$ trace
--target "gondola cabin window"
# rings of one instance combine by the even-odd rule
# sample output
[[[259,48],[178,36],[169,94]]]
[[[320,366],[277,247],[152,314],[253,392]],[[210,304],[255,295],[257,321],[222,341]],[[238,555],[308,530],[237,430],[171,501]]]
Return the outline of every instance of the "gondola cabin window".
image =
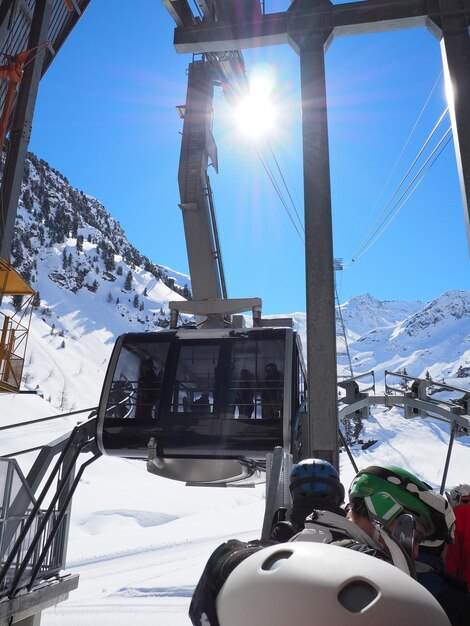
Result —
[[[170,345],[169,341],[159,343],[133,343],[128,345],[124,344],[121,350],[111,386],[106,413],[106,417],[123,418],[152,419],[157,416],[162,390],[163,374]]]
[[[196,343],[180,346],[172,397],[171,413],[209,416],[227,419],[281,419],[283,411],[285,344],[284,339],[229,339],[225,338],[211,343]]]
[[[237,419],[282,419],[284,384],[285,341],[284,338],[232,342],[231,359],[231,388],[233,404],[229,406],[227,415]]]
[[[174,384],[171,410],[176,413],[201,414],[213,414],[216,379],[216,373],[219,361],[220,344],[216,343],[206,345],[202,344],[183,345],[180,349]]]

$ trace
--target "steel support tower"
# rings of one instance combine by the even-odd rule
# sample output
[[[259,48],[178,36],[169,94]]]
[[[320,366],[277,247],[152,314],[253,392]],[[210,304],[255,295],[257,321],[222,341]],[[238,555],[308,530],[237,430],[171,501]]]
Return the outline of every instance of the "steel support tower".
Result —
[[[199,4],[205,9],[203,19],[193,17],[187,0],[163,0],[178,25],[173,36],[177,53],[204,53],[288,43],[300,56],[304,171],[305,250],[306,266],[308,384],[309,389],[310,453],[338,464],[335,317],[330,178],[324,53],[335,37],[419,27],[425,27],[440,41],[445,75],[455,89],[453,101],[449,102],[469,246],[470,240],[470,116],[467,105],[470,100],[470,44],[469,35],[470,3],[466,0],[366,0],[335,5],[329,0],[293,0],[287,11],[269,14],[257,13],[248,1],[243,3],[244,10],[223,15],[222,20],[213,18],[225,0],[202,0]]]

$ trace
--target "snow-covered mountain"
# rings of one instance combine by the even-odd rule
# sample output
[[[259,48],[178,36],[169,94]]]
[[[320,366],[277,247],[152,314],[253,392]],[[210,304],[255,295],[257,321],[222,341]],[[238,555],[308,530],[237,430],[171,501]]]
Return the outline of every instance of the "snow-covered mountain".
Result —
[[[352,338],[361,336],[372,329],[393,326],[411,316],[422,308],[423,303],[418,301],[406,302],[384,301],[379,301],[368,293],[354,297],[342,305],[342,315],[344,323],[351,337]]]
[[[37,292],[24,371],[24,385],[30,389],[39,388],[52,405],[64,411],[96,405],[110,352],[117,335],[130,331],[148,331],[167,327],[169,315],[168,301],[190,297],[189,276],[149,261],[127,239],[120,225],[96,199],[71,187],[66,178],[43,161],[30,154],[26,164],[11,254],[13,264]],[[74,364],[72,371],[68,370],[70,361]]]
[[[40,388],[52,405],[64,411],[96,405],[111,349],[117,335],[129,331],[149,331],[168,326],[168,300],[190,297],[190,277],[145,258],[128,240],[120,225],[96,199],[70,187],[67,178],[31,153],[26,164],[12,253],[13,264],[38,293],[34,311],[26,360],[24,382],[28,389]],[[379,385],[385,370],[405,370],[408,374],[421,377],[428,373],[433,379],[455,384],[455,377],[470,376],[470,291],[451,291],[429,303],[380,301],[367,294],[355,297],[341,306],[354,375],[374,370]],[[305,341],[305,313],[293,313],[294,324]],[[67,370],[69,362],[74,363],[72,372]]]
[[[407,317],[396,319],[395,323],[373,327],[349,344],[352,357],[353,368],[356,374],[375,369],[379,381],[384,370],[395,371],[406,370],[409,375],[425,378],[426,374],[434,380],[458,386],[462,381],[455,380],[468,377],[470,362],[470,292],[454,290],[447,292],[426,305],[419,307],[413,302],[408,309],[405,303],[391,303],[396,314],[401,309]],[[348,310],[348,302],[342,310]]]

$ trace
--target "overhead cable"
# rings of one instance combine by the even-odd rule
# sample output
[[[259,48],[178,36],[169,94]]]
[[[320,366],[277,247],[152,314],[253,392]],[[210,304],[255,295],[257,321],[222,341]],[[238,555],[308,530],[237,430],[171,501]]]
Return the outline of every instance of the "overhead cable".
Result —
[[[413,194],[443,151],[447,146],[452,138],[452,136],[448,137],[447,141],[442,146],[442,144],[451,131],[451,127],[450,126],[418,172],[400,197],[384,219],[381,225],[378,226],[372,235],[374,238],[368,242],[366,247],[363,246],[362,251],[350,260],[354,262],[359,258],[372,246],[388,227],[398,214],[401,209]],[[441,148],[427,168],[425,172],[399,207],[397,208],[398,203],[400,202],[434,155],[441,146]],[[394,213],[388,222],[384,221],[394,212]],[[377,233],[378,228],[382,229]]]
[[[442,75],[442,70],[441,70],[420,112],[414,124],[402,149],[381,191],[377,199],[371,212],[369,217],[372,216],[382,196],[398,166],[409,143],[423,115],[434,92],[441,79]]]
[[[272,148],[271,144],[267,139],[267,143],[277,167],[279,173],[283,182],[291,203],[301,228],[304,233],[304,228],[303,223],[300,217],[298,212],[294,201],[290,192],[284,176],[280,167],[277,159]]]
[[[256,152],[271,182],[286,212],[290,220],[301,240],[304,244],[304,237],[297,226],[290,210],[274,177],[267,162],[266,163],[257,146],[253,143]]]
[[[420,150],[405,174],[402,178],[396,189],[376,220],[367,233],[359,247],[356,253],[352,256],[351,261],[354,261],[362,255],[362,251],[365,247],[369,248],[369,241],[381,226],[390,213],[390,212],[383,218],[384,214],[390,206],[404,184],[407,178],[413,169],[426,148],[438,129],[449,109],[446,106],[446,108],[439,118],[434,127],[428,136]],[[444,135],[423,166],[424,167],[430,158],[431,158],[451,129],[450,127]],[[409,189],[409,185],[405,191],[405,193]],[[398,201],[403,197],[402,193]],[[411,185],[416,178],[416,177],[412,181]],[[418,174],[422,171],[422,167]]]

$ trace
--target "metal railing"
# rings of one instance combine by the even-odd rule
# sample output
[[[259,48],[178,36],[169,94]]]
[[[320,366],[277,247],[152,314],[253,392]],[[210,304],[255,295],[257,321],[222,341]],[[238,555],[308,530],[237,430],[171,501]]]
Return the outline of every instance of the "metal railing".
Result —
[[[2,507],[0,514],[0,597],[13,598],[18,590],[26,587],[29,592],[37,582],[57,574],[65,565],[69,523],[69,510],[72,497],[85,468],[99,456],[95,450],[90,450],[93,440],[96,417],[74,428],[70,435],[62,438],[43,448],[28,477],[24,477],[15,459],[4,457],[0,459],[0,500]],[[80,453],[90,451],[96,454],[83,463],[75,476],[75,466]],[[44,476],[44,483],[38,497],[33,495],[33,485],[40,483]],[[52,458],[59,454],[57,461],[51,466]]]
[[[29,581],[40,554],[45,552],[40,567],[40,575],[54,575],[64,566],[65,542],[64,530],[67,524],[58,521],[59,512],[53,509],[49,515],[45,511],[37,508],[37,503],[15,459],[4,458],[0,460],[0,500],[2,505],[0,511],[0,596],[8,592],[13,581],[17,580],[17,586],[20,587]],[[47,540],[56,524],[55,538],[48,549],[43,551]],[[39,528],[44,529],[38,536]],[[36,508],[36,514],[31,518]]]
[[[375,382],[371,385],[360,388],[359,382],[374,372],[367,373],[339,383],[339,386],[346,390],[345,396],[339,397],[338,417],[341,424],[352,415],[361,412],[364,417],[368,416],[370,406],[398,407],[402,408],[406,419],[417,418],[432,418],[448,423],[450,428],[450,435],[446,460],[441,484],[440,493],[444,493],[445,485],[454,441],[457,436],[470,435],[470,390],[427,379],[418,378],[399,372],[393,372],[385,371],[385,389],[383,395],[368,395],[368,391],[375,393]],[[343,443],[347,450],[347,442]]]
[[[22,534],[28,519],[29,515],[15,516],[9,517],[0,521],[0,533],[4,536],[8,535],[8,526],[14,526],[14,533],[8,545],[0,545],[1,554],[0,565],[3,571],[0,583],[0,596],[8,594],[13,582],[17,579],[16,586],[20,588],[26,586],[30,583],[32,574],[41,554],[44,549],[46,542],[58,520],[59,512],[55,511],[47,520],[43,531],[39,536],[39,541],[35,540],[38,529],[45,519],[46,511],[39,511],[34,521],[25,534],[20,548],[16,551],[12,560],[9,559],[12,548],[20,535]],[[39,579],[52,576],[58,573],[65,566],[65,558],[66,538],[64,533],[67,523],[65,517],[59,524],[58,530],[51,545],[46,551],[38,572]],[[24,559],[30,550],[30,555],[24,564]],[[8,566],[4,568],[8,560]],[[34,543],[33,549],[29,550]]]

